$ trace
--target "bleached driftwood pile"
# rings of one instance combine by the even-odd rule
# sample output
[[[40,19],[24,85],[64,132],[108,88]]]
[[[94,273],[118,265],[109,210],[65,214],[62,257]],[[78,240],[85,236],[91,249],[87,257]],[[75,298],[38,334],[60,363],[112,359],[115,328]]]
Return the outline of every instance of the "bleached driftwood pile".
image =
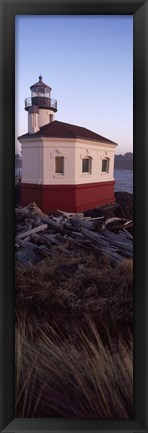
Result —
[[[84,216],[83,212],[75,214],[59,211],[58,210],[56,216],[53,215],[49,216],[45,214],[37,207],[35,203],[33,203],[23,208],[16,208],[16,235],[15,239],[16,255],[16,259],[18,260],[23,257],[25,263],[25,257],[31,253],[30,257],[30,261],[37,262],[43,258],[54,254],[57,248],[68,254],[73,254],[76,249],[96,250],[101,254],[108,256],[112,260],[117,263],[133,257],[133,237],[129,230],[133,224],[132,220],[114,217],[105,219],[104,216],[93,218]]]

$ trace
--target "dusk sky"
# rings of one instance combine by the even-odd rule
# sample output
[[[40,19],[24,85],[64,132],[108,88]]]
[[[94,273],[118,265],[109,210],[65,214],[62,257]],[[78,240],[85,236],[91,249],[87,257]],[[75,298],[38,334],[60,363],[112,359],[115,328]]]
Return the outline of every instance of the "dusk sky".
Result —
[[[16,33],[15,37],[16,45],[15,57],[16,73],[16,153],[20,152],[20,145],[17,140],[18,135],[28,132],[27,113],[24,109],[24,99],[31,96],[30,86],[38,81],[40,72],[45,83],[52,87],[52,98],[57,99],[58,111],[54,119],[85,127],[118,143],[117,153],[133,152],[133,16],[72,16],[57,16],[16,16]]]

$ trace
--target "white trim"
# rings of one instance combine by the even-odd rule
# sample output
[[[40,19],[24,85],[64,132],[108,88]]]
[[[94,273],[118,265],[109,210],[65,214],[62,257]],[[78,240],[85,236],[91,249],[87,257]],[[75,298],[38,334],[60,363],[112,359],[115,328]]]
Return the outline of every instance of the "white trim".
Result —
[[[87,148],[90,146],[96,145],[107,148],[108,150],[116,148],[119,145],[112,143],[114,144],[107,143],[103,143],[96,140],[90,140],[79,138],[69,138],[51,137],[41,137],[37,136],[39,137],[34,137],[20,138],[19,142],[26,142],[26,143],[31,140],[32,141],[53,142],[51,143],[57,142],[57,141],[61,143],[64,142],[65,144],[69,144],[69,142],[76,144],[85,144],[85,148]],[[86,143],[87,143],[87,147],[86,147]]]
[[[23,179],[22,181],[22,185],[23,183],[28,184],[41,185],[45,185],[50,186],[59,185],[59,176],[55,176],[56,182],[52,183],[52,178],[50,178],[50,181],[45,179],[43,183],[43,181],[38,182],[32,179],[26,179],[28,180]],[[61,175],[60,181],[60,185],[85,185],[85,179],[84,182],[69,181],[69,179],[63,178]],[[114,181],[114,178],[106,179],[107,178],[103,179],[102,178],[99,182],[97,178],[95,179],[94,177],[93,179],[89,178],[90,181],[86,184],[88,185],[92,183],[94,183],[98,184],[102,182],[110,182]]]

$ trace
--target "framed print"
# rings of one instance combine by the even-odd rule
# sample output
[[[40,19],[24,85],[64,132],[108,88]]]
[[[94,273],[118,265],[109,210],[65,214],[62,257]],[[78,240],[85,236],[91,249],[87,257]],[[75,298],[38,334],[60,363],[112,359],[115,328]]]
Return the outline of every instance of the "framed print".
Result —
[[[148,388],[147,360],[148,356],[147,316],[148,312],[147,279],[147,180],[148,68],[147,51],[148,1],[62,1],[1,1],[1,213],[1,252],[0,256],[1,276],[1,366],[0,370],[1,378],[0,427],[2,432],[107,432],[148,432],[147,398]],[[118,142],[118,128],[121,135],[119,152],[115,155]],[[125,143],[127,129],[132,132],[126,148]],[[132,155],[132,133],[133,137],[133,160]],[[132,165],[134,182],[132,187]],[[119,171],[122,167],[129,171]],[[125,179],[129,189],[125,189]],[[25,113],[22,119],[22,107]]]

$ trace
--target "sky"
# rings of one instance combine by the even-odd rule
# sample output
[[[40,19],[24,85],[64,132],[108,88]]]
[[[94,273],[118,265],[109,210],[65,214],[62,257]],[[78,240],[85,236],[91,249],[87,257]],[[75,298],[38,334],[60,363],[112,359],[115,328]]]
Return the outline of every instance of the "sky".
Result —
[[[15,19],[15,87],[16,91],[15,108],[16,123],[15,127],[16,139],[15,153],[20,153],[21,146],[16,137],[28,131],[27,113],[24,109],[24,99],[31,96],[30,86],[37,82],[41,73],[44,82],[52,88],[51,97],[57,100],[58,110],[54,119],[65,122],[85,127],[119,144],[115,154],[122,154],[133,151],[133,17],[129,16],[73,15],[21,16],[17,15]]]

